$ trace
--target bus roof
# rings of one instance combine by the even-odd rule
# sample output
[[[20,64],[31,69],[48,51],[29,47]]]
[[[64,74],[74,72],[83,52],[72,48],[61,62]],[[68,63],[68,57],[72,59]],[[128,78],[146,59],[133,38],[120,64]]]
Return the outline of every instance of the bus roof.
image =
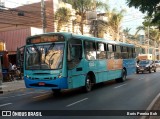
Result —
[[[67,38],[75,37],[76,38],[80,38],[82,40],[87,40],[85,39],[93,41],[98,41],[107,43],[121,45],[122,46],[135,47],[133,46],[135,45],[126,43],[114,41],[112,40],[108,40],[101,38],[87,36],[75,34],[66,32],[49,32],[47,33],[42,34],[31,36],[30,36],[26,39],[28,39],[40,36],[44,35],[48,35],[57,34],[62,35]]]

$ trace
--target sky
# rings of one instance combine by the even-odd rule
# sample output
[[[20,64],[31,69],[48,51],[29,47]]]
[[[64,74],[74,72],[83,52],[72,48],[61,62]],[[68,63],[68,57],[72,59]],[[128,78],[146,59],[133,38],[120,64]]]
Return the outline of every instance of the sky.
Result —
[[[5,6],[11,8],[17,7],[18,6],[22,6],[23,4],[27,4],[32,3],[39,2],[42,0],[0,0],[1,1],[5,2]]]
[[[127,6],[126,1],[127,0],[109,0],[109,3],[110,9],[116,8],[119,12],[121,9],[125,9],[126,10],[126,14],[125,12],[124,17],[121,25],[122,29],[129,28],[131,28],[130,32],[131,34],[135,34],[136,30],[137,32],[136,28],[139,26],[142,26],[143,18],[145,15],[137,9],[133,8],[135,7],[130,8]],[[140,31],[139,34],[144,35],[144,31]]]
[[[125,9],[126,10],[126,14],[125,12],[124,17],[121,25],[121,29],[129,28],[131,29],[130,32],[131,34],[135,34],[136,30],[137,27],[142,25],[143,19],[144,16],[146,16],[139,11],[139,10],[132,7],[133,8],[129,8],[126,4],[126,0],[108,0],[109,2],[110,9],[116,8],[116,9],[120,11],[121,9]],[[19,6],[23,4],[33,3],[36,2],[40,2],[41,0],[0,0],[0,1],[4,2],[5,1],[5,6],[11,8]],[[143,35],[144,33],[144,31],[140,31],[139,33]],[[105,0],[101,0],[103,1]]]

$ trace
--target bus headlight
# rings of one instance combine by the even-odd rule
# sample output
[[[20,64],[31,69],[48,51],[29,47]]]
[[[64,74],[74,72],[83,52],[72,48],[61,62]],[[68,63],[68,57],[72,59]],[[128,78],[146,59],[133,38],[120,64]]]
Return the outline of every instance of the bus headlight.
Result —
[[[61,78],[63,76],[59,75],[58,78]]]
[[[58,76],[58,78],[61,78],[62,76],[61,72]]]

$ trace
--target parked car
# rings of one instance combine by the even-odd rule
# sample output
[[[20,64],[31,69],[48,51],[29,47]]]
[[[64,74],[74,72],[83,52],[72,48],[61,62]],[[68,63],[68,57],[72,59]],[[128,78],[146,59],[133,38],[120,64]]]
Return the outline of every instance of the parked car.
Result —
[[[160,67],[160,60],[156,60],[155,63],[157,67]]]
[[[155,61],[149,60],[142,60],[137,63],[137,68],[136,72],[138,75],[139,72],[143,72],[142,73],[146,71],[148,71],[150,74],[152,71],[156,72],[156,66]]]

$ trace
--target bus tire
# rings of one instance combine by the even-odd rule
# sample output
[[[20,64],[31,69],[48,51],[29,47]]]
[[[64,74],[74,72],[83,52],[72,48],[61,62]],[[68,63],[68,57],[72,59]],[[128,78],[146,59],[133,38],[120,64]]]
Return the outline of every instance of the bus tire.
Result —
[[[150,67],[149,69],[149,73],[153,72],[152,71]]]
[[[124,82],[126,80],[126,76],[127,74],[125,69],[123,69],[122,72],[121,82]]]
[[[91,76],[89,75],[87,75],[85,82],[85,87],[84,88],[85,92],[90,92],[92,88]]]
[[[52,89],[53,94],[56,96],[60,95],[61,94],[61,90],[59,89]]]
[[[126,70],[124,69],[123,68],[121,78],[116,79],[116,82],[120,83],[118,82],[124,82],[126,79]]]

